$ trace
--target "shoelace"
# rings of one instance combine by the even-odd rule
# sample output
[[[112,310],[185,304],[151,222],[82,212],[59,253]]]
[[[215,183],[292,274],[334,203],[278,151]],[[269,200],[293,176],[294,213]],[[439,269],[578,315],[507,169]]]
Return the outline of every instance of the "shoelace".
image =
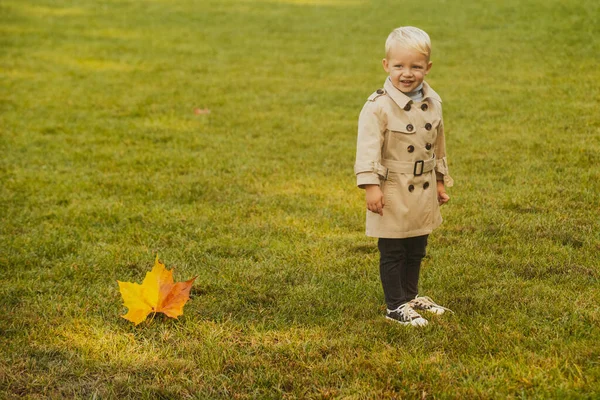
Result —
[[[425,309],[429,309],[430,308],[435,307],[443,309],[452,313],[455,313],[450,309],[439,305],[433,301],[430,297],[426,296],[419,296],[421,297],[417,297],[410,302],[414,304],[415,304]]]
[[[400,313],[403,317],[405,319],[410,319],[410,320],[418,318],[422,318],[422,316],[415,311],[407,302],[396,309],[395,310],[391,310],[391,312],[396,312]]]

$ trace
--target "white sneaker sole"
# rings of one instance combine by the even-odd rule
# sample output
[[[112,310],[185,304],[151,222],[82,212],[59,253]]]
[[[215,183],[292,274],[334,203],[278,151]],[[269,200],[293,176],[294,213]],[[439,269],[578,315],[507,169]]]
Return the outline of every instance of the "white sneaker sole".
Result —
[[[429,323],[426,319],[422,318],[417,318],[409,322],[403,322],[386,316],[385,318],[405,326],[409,325],[417,327],[425,326]]]

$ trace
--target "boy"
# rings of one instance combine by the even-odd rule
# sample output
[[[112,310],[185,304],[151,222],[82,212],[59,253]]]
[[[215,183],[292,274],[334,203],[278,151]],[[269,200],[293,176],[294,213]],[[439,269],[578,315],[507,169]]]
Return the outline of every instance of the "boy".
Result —
[[[367,207],[366,236],[377,237],[380,254],[380,275],[387,307],[386,318],[405,325],[424,326],[428,322],[416,311],[427,311],[441,315],[447,308],[440,306],[427,297],[419,297],[417,290],[421,262],[425,254],[428,236],[442,221],[439,206],[449,201],[445,186],[451,187],[453,182],[448,173],[441,103],[441,99],[424,80],[433,65],[430,60],[431,46],[429,35],[416,27],[400,27],[391,32],[386,41],[386,56],[383,60],[383,67],[388,75],[383,87],[372,94],[364,106],[359,117],[356,163],[354,167],[358,186],[365,189]]]

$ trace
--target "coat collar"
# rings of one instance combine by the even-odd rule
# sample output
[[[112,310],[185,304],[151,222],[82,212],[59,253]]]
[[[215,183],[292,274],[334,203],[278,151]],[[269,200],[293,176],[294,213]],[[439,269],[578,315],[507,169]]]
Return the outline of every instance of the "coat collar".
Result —
[[[407,104],[411,102],[412,100],[393,85],[389,77],[388,77],[384,84],[384,88],[386,92],[392,99],[400,108],[404,108]],[[428,83],[424,81],[423,84],[423,102],[428,98],[435,100],[442,103],[440,96],[430,87]]]

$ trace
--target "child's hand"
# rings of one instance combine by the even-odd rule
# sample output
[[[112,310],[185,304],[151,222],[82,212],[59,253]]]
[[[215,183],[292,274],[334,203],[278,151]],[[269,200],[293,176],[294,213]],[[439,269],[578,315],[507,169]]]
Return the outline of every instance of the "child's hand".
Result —
[[[367,208],[372,212],[377,213],[382,216],[383,214],[383,210],[385,203],[383,193],[378,185],[366,185],[365,189]]]
[[[445,192],[445,187],[443,181],[437,181],[437,185],[438,201],[439,205],[442,205],[448,202],[450,199],[449,195]]]

